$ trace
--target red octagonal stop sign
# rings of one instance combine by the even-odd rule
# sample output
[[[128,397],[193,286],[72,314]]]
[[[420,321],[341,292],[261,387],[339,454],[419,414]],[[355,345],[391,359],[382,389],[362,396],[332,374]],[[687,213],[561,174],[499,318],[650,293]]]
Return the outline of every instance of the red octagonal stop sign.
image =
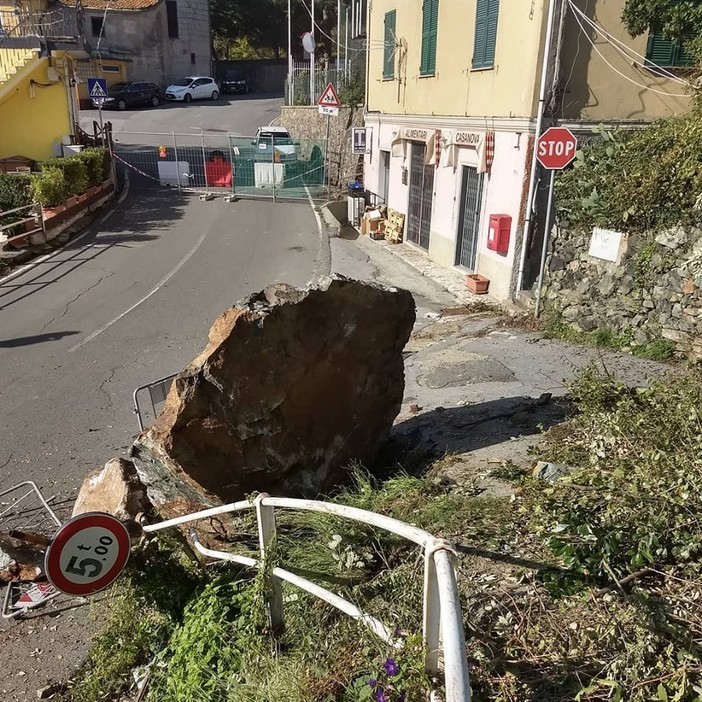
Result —
[[[537,159],[545,168],[553,170],[559,170],[564,168],[575,159],[577,147],[577,138],[569,129],[560,127],[551,127],[544,132],[539,138],[537,144]]]

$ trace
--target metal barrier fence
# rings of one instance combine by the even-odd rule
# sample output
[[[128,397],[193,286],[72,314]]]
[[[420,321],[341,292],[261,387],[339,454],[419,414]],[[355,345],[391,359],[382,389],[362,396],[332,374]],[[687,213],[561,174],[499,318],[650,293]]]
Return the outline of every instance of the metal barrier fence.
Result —
[[[24,246],[29,244],[33,235],[41,234],[43,239],[45,235],[45,225],[42,213],[42,209],[39,203],[32,204],[5,211],[0,211],[0,246],[8,243],[17,246]]]
[[[275,508],[317,512],[349,519],[396,534],[420,546],[424,554],[423,638],[427,652],[425,663],[427,672],[435,674],[441,672],[440,660],[442,659],[446,690],[446,702],[470,702],[471,694],[462,615],[454,565],[454,549],[447,541],[437,538],[423,530],[390,517],[340,504],[309,500],[273,497],[261,493],[252,501],[242,501],[213,508],[144,527],[144,532],[153,532],[227,513],[256,509],[260,551],[260,560],[244,556],[208,549],[201,544],[195,531],[190,531],[196,549],[205,556],[256,568],[264,567],[267,551],[275,544],[276,532]],[[279,567],[272,567],[266,587],[271,629],[275,632],[281,630],[284,624],[282,581],[287,582],[312,594],[368,626],[375,634],[389,644],[392,640],[392,633],[384,624],[374,617],[361,611],[358,607],[317,584]]]
[[[116,162],[136,176],[132,183],[138,184],[151,182],[185,191],[267,199],[323,199],[327,192],[327,145],[325,140],[291,139],[284,137],[247,137],[208,132],[194,135],[170,133],[138,133],[122,132],[113,136],[113,152]]]
[[[144,420],[150,421],[154,421],[158,412],[157,408],[165,401],[171,386],[173,379],[178,375],[174,373],[147,384],[137,387],[133,393],[133,410],[137,418],[140,432],[144,430],[145,426]],[[140,397],[146,393],[150,403],[150,409],[147,414]]]

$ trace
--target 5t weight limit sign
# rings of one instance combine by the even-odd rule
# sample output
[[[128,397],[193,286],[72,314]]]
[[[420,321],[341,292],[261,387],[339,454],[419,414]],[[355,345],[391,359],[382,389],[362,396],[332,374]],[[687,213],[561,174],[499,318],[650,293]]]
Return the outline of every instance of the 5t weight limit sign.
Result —
[[[61,527],[50,544],[45,557],[45,571],[50,582],[60,591],[70,595],[87,595],[106,588],[119,576],[128,561],[130,549],[130,538],[126,528],[121,522],[109,514],[99,513],[86,513],[70,520]]]

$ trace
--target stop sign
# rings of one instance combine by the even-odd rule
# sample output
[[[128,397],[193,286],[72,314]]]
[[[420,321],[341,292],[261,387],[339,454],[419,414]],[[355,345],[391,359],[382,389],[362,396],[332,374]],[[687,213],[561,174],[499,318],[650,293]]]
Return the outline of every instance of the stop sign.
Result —
[[[537,159],[546,169],[559,170],[564,168],[575,159],[577,144],[577,139],[573,133],[567,128],[555,127],[551,127],[544,132],[539,138],[537,142]]]

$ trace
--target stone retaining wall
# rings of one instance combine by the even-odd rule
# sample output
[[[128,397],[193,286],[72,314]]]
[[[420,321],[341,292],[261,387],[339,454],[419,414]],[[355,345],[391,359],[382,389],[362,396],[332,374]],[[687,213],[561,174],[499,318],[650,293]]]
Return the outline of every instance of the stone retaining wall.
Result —
[[[363,108],[341,107],[338,116],[330,118],[329,158],[331,187],[343,190],[347,183],[361,176],[363,171],[363,156],[353,155],[351,145],[352,127],[363,127]],[[325,140],[327,133],[327,117],[320,115],[316,106],[294,107],[282,107],[282,113],[279,124],[286,127],[295,139],[312,139]]]
[[[591,232],[571,229],[566,225],[559,228],[551,243],[545,278],[544,297],[545,309],[554,311],[564,320],[577,329],[585,332],[606,329],[617,335],[630,335],[634,344],[642,345],[661,338],[673,341],[679,351],[695,362],[702,359],[702,229],[698,227],[677,227],[663,231],[629,235],[616,263],[589,256]]]

